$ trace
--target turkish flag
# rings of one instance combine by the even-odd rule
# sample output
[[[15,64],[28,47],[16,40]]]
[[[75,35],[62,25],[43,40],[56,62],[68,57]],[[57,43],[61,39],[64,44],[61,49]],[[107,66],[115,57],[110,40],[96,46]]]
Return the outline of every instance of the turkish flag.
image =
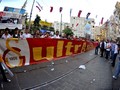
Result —
[[[77,22],[76,27],[79,25]]]
[[[103,20],[104,18],[102,16],[101,23],[102,24],[103,24]]]
[[[79,10],[78,15],[79,19],[82,11],[83,10]]]

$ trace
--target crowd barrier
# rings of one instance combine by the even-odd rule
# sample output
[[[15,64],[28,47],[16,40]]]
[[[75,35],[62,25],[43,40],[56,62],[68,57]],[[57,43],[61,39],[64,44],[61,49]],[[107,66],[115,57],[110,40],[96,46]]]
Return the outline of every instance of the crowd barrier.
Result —
[[[88,51],[94,48],[94,43],[93,43],[89,41],[85,41],[81,40],[82,41],[73,40],[57,39],[52,39],[36,38],[29,38],[21,40],[13,38],[10,38],[6,40],[2,39],[0,39],[0,54],[1,54],[4,61],[7,66],[11,68],[21,66],[29,65],[39,63],[41,63],[53,60],[58,60],[58,58],[62,58],[67,56],[71,56],[71,55],[80,53]]]

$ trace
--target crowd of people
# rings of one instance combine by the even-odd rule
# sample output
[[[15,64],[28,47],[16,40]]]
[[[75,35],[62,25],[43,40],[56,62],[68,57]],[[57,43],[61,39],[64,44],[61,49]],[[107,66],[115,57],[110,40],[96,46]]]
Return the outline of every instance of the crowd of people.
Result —
[[[96,43],[95,53],[96,55],[100,54],[100,57],[106,57],[104,58],[110,62],[112,67],[115,67],[115,71],[113,77],[113,79],[117,79],[119,77],[120,71],[120,59],[119,52],[120,46],[117,42],[116,40],[110,40],[112,41],[109,40],[105,41],[104,39],[99,42],[98,40],[94,43]],[[118,55],[118,62],[116,62],[117,58]]]
[[[0,38],[4,39],[11,38],[18,38],[22,39],[29,38],[46,38],[53,39],[51,38],[62,39],[77,40],[86,39],[84,38],[79,37],[72,35],[66,35],[65,33],[62,35],[60,35],[59,31],[57,31],[53,34],[52,34],[48,31],[44,33],[40,32],[40,30],[35,30],[33,34],[31,34],[27,28],[26,28],[24,32],[23,32],[19,30],[17,29],[19,28],[14,28],[16,29],[11,32],[10,31],[7,27],[4,32],[0,31]]]

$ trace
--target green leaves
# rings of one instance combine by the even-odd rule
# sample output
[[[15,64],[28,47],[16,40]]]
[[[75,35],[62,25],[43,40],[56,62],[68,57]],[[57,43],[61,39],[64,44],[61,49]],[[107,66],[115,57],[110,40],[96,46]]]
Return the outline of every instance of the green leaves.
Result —
[[[68,36],[69,35],[73,35],[74,34],[71,29],[67,27],[67,28],[64,29],[63,32],[64,33]]]

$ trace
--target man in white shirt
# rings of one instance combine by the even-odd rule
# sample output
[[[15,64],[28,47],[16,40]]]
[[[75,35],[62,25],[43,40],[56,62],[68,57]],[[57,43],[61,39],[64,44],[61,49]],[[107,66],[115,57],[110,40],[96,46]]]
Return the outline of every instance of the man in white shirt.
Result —
[[[56,31],[56,34],[51,38],[55,38],[60,39],[59,31]]]
[[[2,36],[1,38],[3,39],[12,38],[12,37],[9,33],[9,29],[7,28],[6,27],[5,32]]]
[[[110,55],[111,45],[110,41],[108,40],[106,44],[106,59],[108,59]]]
[[[23,39],[28,38],[32,38],[32,35],[30,34],[28,28],[27,30],[26,28],[25,33],[23,33],[22,37]]]

